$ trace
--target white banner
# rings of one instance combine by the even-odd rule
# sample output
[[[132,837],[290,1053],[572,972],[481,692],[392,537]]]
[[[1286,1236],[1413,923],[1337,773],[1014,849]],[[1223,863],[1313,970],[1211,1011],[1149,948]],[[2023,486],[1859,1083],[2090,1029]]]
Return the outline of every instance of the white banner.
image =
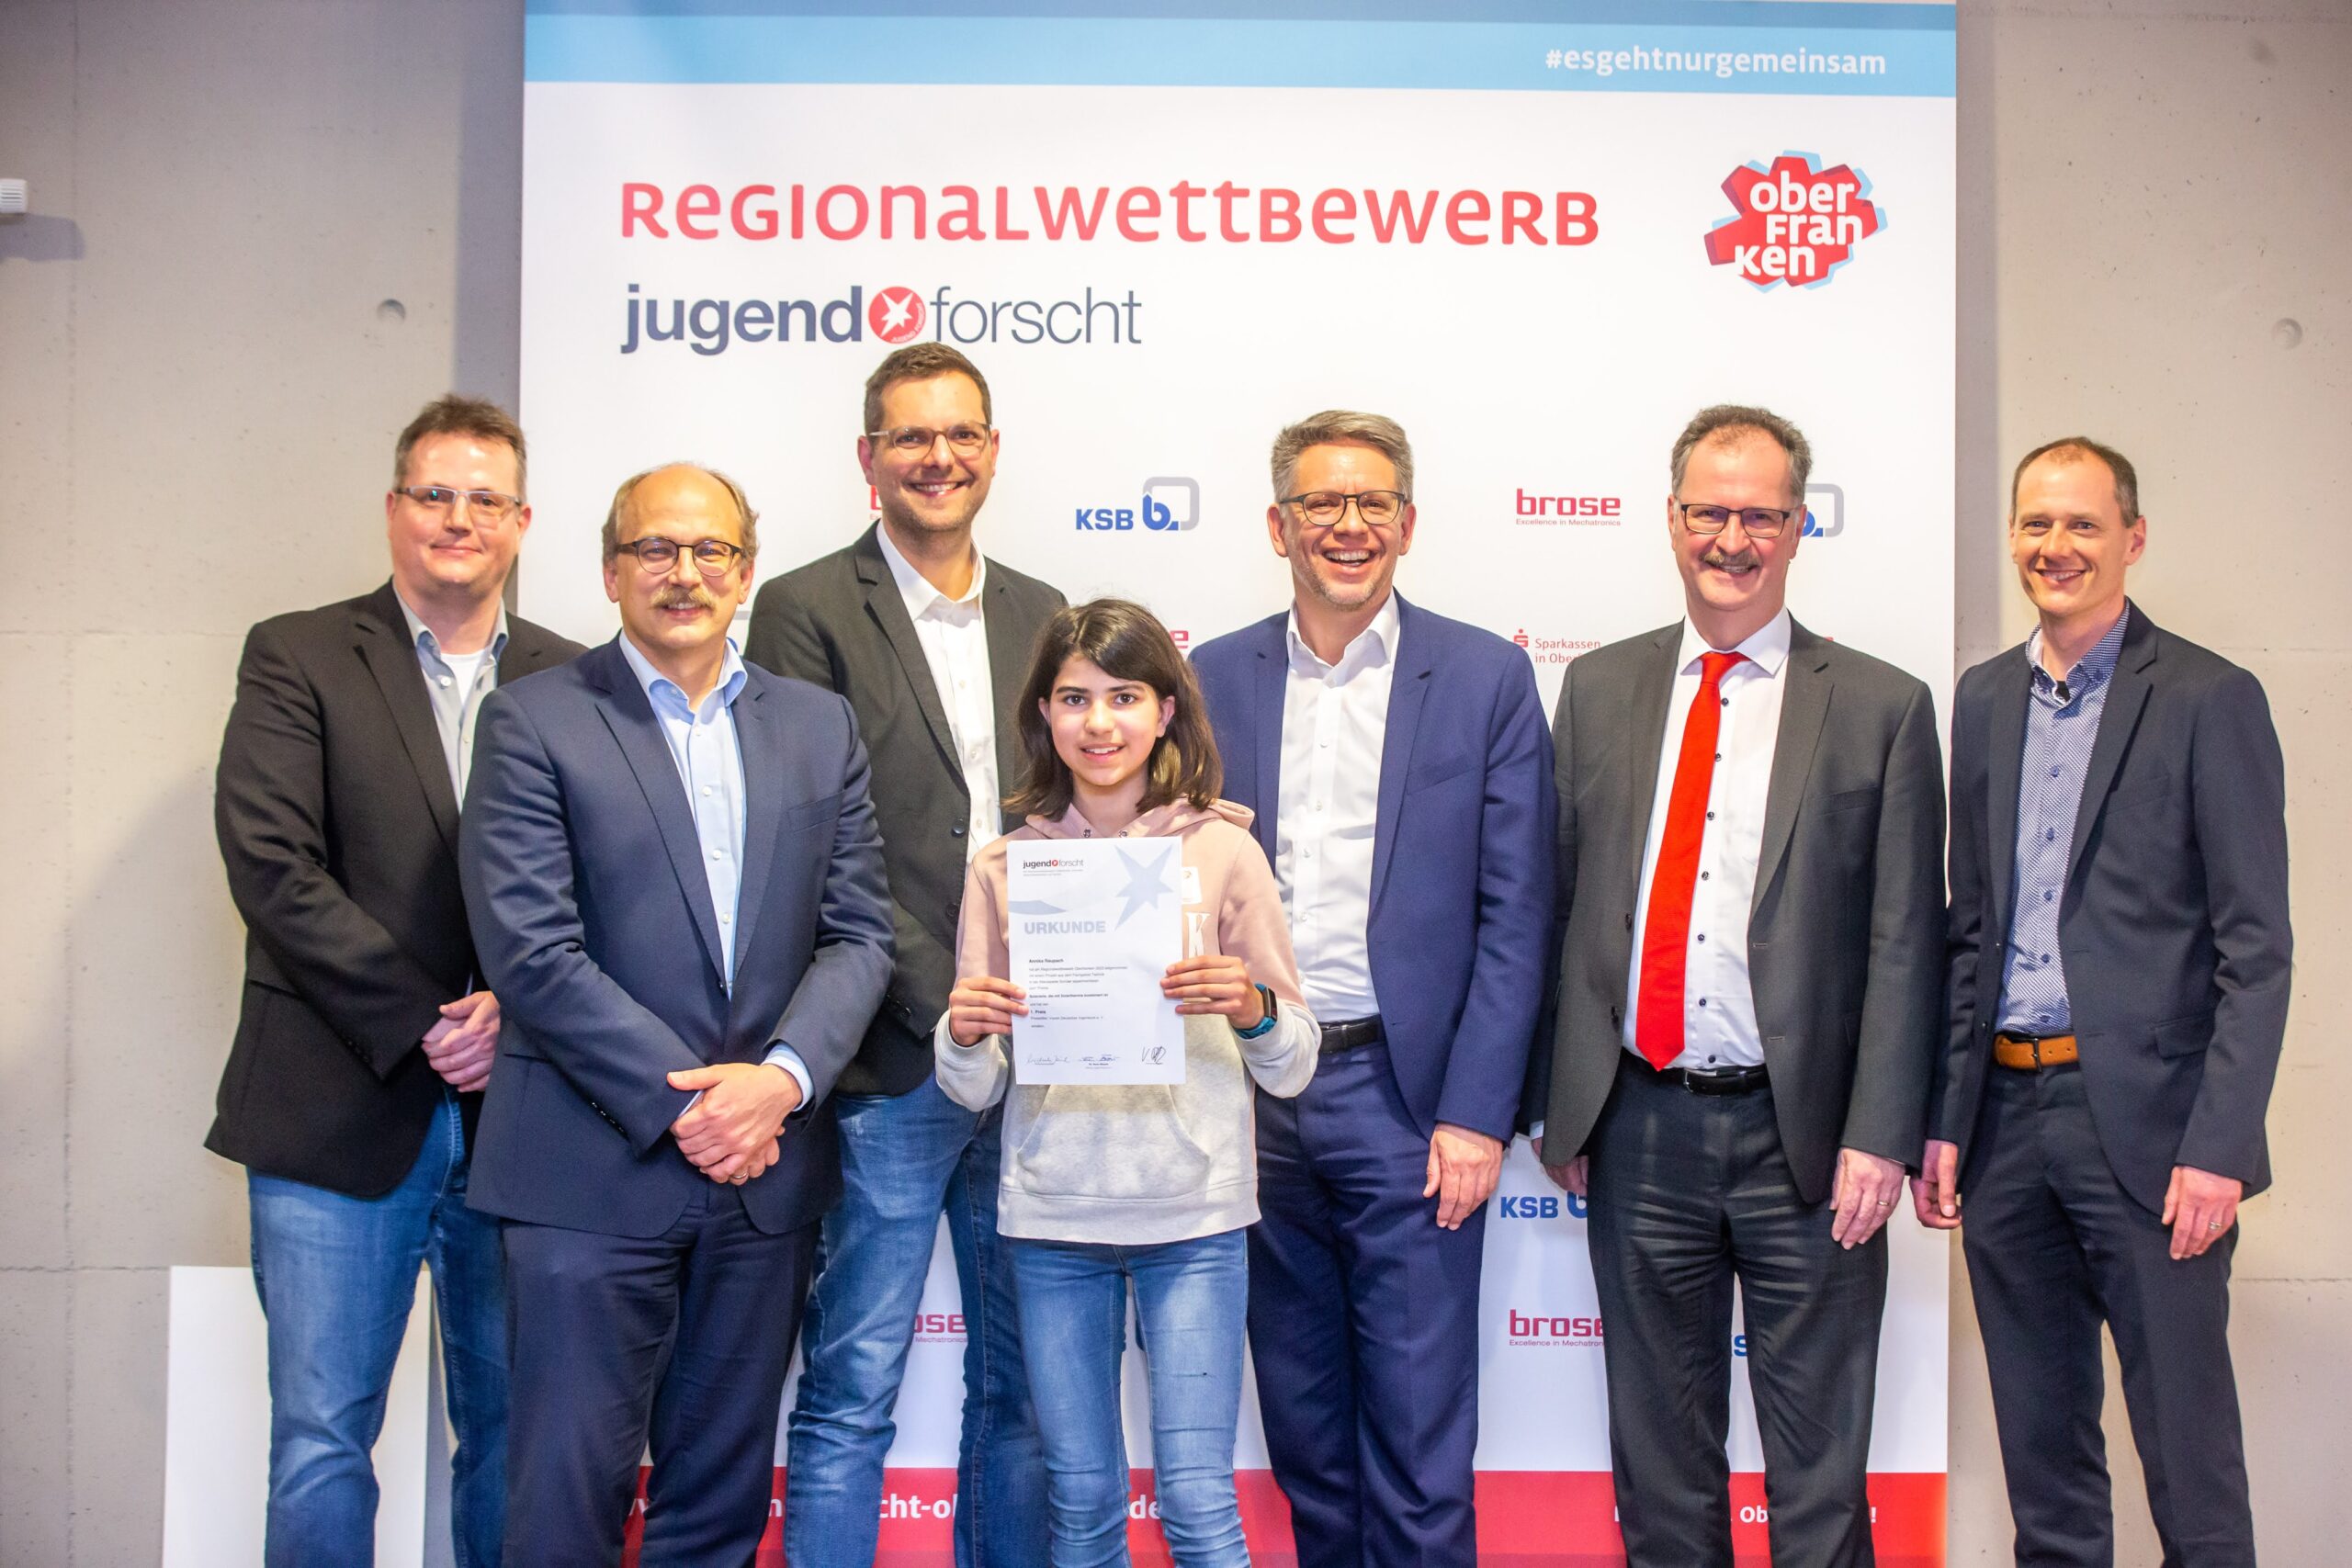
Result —
[[[1791,603],[1806,625],[1912,670],[1946,700],[1951,681],[1954,266],[1953,17],[1950,6],[1715,2],[1287,5],[1249,20],[1189,16],[1208,6],[1031,5],[1023,17],[908,0],[895,17],[826,17],[797,4],[532,0],[526,39],[523,389],[537,521],[523,573],[524,612],[590,641],[613,634],[594,537],[616,483],[652,463],[692,457],[732,473],[761,511],[763,575],[841,547],[874,516],[854,455],[864,378],[893,345],[933,338],[962,347],[989,378],[1003,453],[980,530],[988,552],[1080,598],[1113,592],[1149,604],[1190,647],[1283,606],[1289,577],[1265,543],[1269,443],[1283,423],[1332,405],[1391,414],[1413,437],[1420,524],[1400,591],[1527,647],[1548,702],[1577,653],[1674,619],[1680,590],[1664,540],[1668,448],[1693,411],[1716,400],[1765,403],[1806,430],[1817,457]],[[1518,1148],[1489,1219],[1482,1339],[1481,1542],[1487,1560],[1564,1563],[1613,1551],[1597,1310],[1580,1215]],[[1872,1452],[1883,1563],[1942,1562],[1946,1244],[1897,1221]],[[945,1563],[962,1325],[943,1250],[900,1405],[884,1547]],[[1740,1551],[1763,1551],[1760,1464],[1740,1360],[1732,1451]],[[1276,1561],[1287,1544],[1250,1410],[1241,1443],[1253,1547]],[[1132,1462],[1148,1466],[1148,1427],[1131,1421]],[[1139,1500],[1138,1551],[1162,1551]]]

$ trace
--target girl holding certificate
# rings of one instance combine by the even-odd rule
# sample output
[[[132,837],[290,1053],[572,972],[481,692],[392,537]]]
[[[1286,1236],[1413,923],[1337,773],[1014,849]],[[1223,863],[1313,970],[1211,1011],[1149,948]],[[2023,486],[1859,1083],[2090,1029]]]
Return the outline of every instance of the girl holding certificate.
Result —
[[[1191,1568],[1249,1563],[1232,1478],[1248,1297],[1244,1228],[1258,1219],[1252,1089],[1295,1097],[1313,1076],[1319,1033],[1305,1006],[1276,883],[1244,808],[1217,798],[1222,771],[1194,675],[1162,626],[1139,605],[1102,599],[1058,612],[1042,631],[1018,710],[1023,773],[1008,804],[1026,825],[981,851],[969,869],[959,932],[958,979],[934,1036],[941,1089],[975,1111],[1005,1101],[998,1225],[1009,1245],[1029,1378],[1047,1464],[1054,1568],[1127,1563],[1127,1467],[1121,1417],[1120,1371],[1130,1289],[1148,1368],[1159,1514],[1174,1562]],[[1023,1082],[1005,1047],[1025,999],[1012,975],[1011,846],[1036,840],[1136,840],[1138,857],[1171,841],[1181,850],[1182,950],[1158,982],[1184,1021],[1181,1082]]]

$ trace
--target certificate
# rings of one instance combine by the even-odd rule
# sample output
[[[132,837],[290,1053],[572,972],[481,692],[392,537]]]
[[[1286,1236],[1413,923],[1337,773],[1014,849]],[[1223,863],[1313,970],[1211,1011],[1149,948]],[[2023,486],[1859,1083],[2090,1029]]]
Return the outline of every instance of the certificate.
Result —
[[[1181,842],[1172,837],[1127,839],[1018,840],[1008,846],[1008,928],[1012,981],[1024,989],[1028,1014],[1014,1018],[1012,1041],[1015,1078],[1023,1084],[1177,1084],[1185,1079],[1184,1019],[1159,987],[1168,966],[1182,955],[1182,869]]]

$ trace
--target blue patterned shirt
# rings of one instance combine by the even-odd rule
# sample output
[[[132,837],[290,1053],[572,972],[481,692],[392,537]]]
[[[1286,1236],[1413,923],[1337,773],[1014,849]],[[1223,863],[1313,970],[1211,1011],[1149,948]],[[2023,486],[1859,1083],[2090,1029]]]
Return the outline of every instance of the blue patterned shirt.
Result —
[[[2049,674],[2041,662],[2042,637],[2038,627],[2026,647],[2032,680],[2020,771],[2013,881],[2015,901],[2004,965],[1998,1031],[2018,1035],[2050,1036],[2073,1032],[2059,932],[2059,915],[2085,779],[2129,617],[2129,609],[2070,671],[2063,683]]]

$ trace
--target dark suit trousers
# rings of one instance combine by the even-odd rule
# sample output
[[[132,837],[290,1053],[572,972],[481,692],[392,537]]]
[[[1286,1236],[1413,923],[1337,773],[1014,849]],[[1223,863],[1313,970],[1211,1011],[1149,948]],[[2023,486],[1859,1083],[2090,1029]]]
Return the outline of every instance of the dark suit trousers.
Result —
[[[1671,1086],[1625,1054],[1592,1139],[1588,1235],[1602,1315],[1613,1477],[1630,1568],[1731,1568],[1727,1453],[1734,1280],[1739,1282],[1751,1382],[1765,1461],[1771,1557],[1778,1568],[1855,1568],[1873,1562],[1865,1482],[1887,1263],[1884,1233],[1849,1251],[1831,1239],[1831,1207],[1801,1199],[1781,1152],[1770,1087],[1743,1096],[1702,1097]]]
[[[651,1444],[642,1568],[749,1568],[768,1519],[780,1399],[809,1277],[818,1226],[770,1236],[752,1225],[737,1189],[706,1183],[671,1230],[652,1238],[632,1238],[507,1221],[503,1232],[508,1283],[511,1404],[505,1561],[510,1568],[606,1568],[618,1563],[641,1456]]]
[[[2021,1072],[1992,1067],[1968,1169],[1962,1173],[1964,1250],[1987,1358],[2019,1564],[2107,1568],[2114,1562],[2111,1498],[2100,1419],[2104,1393],[2100,1321],[2110,1325],[2165,1568],[2250,1568],[2256,1560],[2240,1419],[2227,1340],[2227,1287],[2234,1229],[2197,1259],[2171,1260],[2167,1228],[2121,1190],[2097,1138],[2079,1067]]]
[[[1296,1100],[1257,1097],[1260,1222],[1250,1230],[1249,1336],[1271,1467],[1289,1503],[1300,1568],[1471,1568],[1476,1560],[1472,1468],[1477,1431],[1477,1309],[1486,1206],[1453,1232],[1435,1224],[1436,1199],[1422,1197],[1430,1145],[1403,1106],[1385,1047],[1371,1046],[1323,1058],[1314,1079]]]

